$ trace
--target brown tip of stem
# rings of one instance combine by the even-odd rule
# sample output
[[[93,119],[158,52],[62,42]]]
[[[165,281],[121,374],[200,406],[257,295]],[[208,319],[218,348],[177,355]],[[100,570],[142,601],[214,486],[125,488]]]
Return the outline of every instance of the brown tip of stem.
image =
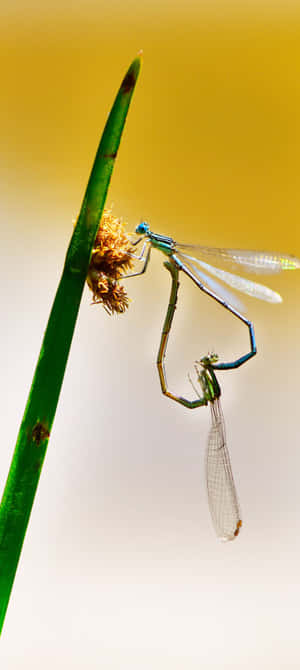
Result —
[[[141,56],[138,55],[132,63],[125,76],[122,83],[121,88],[122,93],[130,93],[133,89],[136,83],[140,69],[141,65]]]

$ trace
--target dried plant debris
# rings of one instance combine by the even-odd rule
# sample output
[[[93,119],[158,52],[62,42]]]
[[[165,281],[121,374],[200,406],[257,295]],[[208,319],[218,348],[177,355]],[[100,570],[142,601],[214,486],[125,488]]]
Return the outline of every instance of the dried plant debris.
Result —
[[[129,304],[129,300],[124,287],[119,282],[123,275],[131,271],[133,267],[133,260],[132,256],[134,250],[125,232],[125,227],[122,220],[112,215],[112,210],[105,208],[102,217],[96,237],[87,278],[87,283],[93,294],[93,304],[102,304],[108,314],[119,313],[124,313]]]

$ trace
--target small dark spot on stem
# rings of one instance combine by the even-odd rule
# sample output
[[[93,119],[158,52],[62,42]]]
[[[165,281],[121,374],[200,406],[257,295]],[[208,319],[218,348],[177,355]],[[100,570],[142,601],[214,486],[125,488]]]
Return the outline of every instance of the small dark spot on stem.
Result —
[[[50,434],[47,428],[40,422],[38,422],[34,427],[32,431],[32,438],[35,443],[36,443],[38,447],[44,440],[49,438]]]
[[[38,473],[40,472],[42,465],[42,464],[41,460],[39,460],[35,463],[34,467],[34,471]]]
[[[117,151],[109,153],[107,153],[103,154],[103,158],[115,159],[117,155]]]
[[[136,76],[133,72],[129,71],[126,75],[122,83],[121,87],[121,91],[125,93],[127,93],[131,91],[135,85],[136,81]]]

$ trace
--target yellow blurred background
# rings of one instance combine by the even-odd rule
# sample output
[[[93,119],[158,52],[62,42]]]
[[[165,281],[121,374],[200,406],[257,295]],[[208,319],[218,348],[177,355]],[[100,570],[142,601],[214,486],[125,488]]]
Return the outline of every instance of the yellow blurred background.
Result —
[[[109,318],[101,307],[90,306],[91,294],[85,291],[57,414],[2,637],[0,653],[1,670],[50,669],[169,670],[299,668],[299,528],[299,397],[300,273],[284,274],[266,283],[283,295],[283,305],[271,306],[246,299],[248,314],[255,323],[259,356],[237,371],[220,374],[228,442],[243,514],[243,528],[236,542],[226,545],[218,543],[209,519],[204,478],[204,455],[209,423],[209,409],[190,412],[161,396],[155,361],[171,281],[154,251],[147,274],[126,284],[132,301],[127,315]],[[63,264],[65,252],[80,205],[102,129],[124,73],[139,49],[144,49],[144,65],[132,102],[107,201],[128,223],[129,231],[144,217],[155,230],[183,242],[284,251],[300,256],[299,212],[300,208],[300,8],[297,2],[242,3],[146,2],[25,2],[18,1],[1,8],[1,157],[0,161],[2,322],[0,351],[2,427],[0,483],[3,488],[42,337]],[[183,279],[168,361],[169,385],[179,393],[188,391],[187,373],[195,359],[213,349],[226,361],[248,350],[247,330]]]

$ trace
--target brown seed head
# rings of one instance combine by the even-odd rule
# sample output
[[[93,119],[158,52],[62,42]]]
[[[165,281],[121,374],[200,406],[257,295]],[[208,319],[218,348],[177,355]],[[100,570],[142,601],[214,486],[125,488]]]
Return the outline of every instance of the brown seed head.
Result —
[[[93,291],[93,303],[102,304],[109,314],[118,313],[123,313],[128,306],[129,300],[124,287],[118,283],[123,274],[128,273],[133,266],[132,254],[134,250],[125,232],[125,227],[121,219],[113,216],[111,209],[104,209],[102,217],[96,237],[87,278],[88,287]]]

